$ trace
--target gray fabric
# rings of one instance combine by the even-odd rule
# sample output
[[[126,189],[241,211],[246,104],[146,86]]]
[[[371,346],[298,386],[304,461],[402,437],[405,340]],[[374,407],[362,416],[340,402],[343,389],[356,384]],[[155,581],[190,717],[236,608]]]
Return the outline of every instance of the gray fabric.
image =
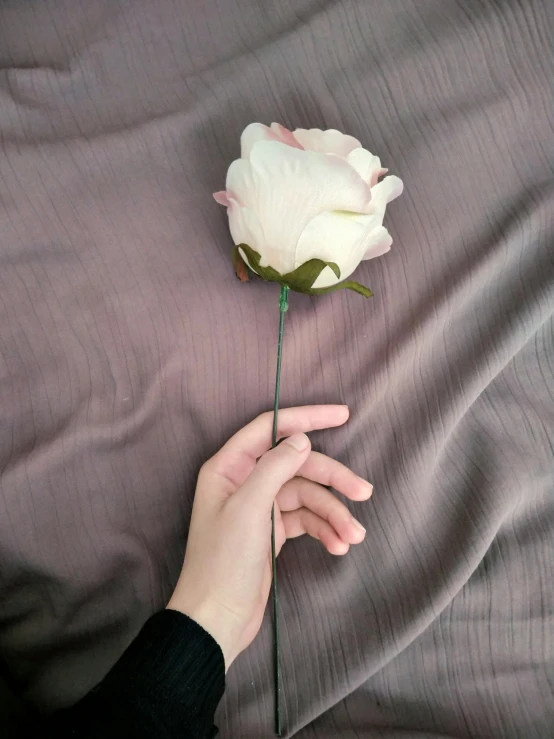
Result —
[[[374,500],[354,507],[369,532],[365,543],[345,558],[332,559],[313,541],[295,540],[280,557],[283,660],[287,735],[308,738],[518,737],[546,739],[554,734],[553,459],[554,338],[552,18],[550,0],[278,0],[94,0],[4,1],[0,8],[0,465],[0,651],[4,679],[14,693],[48,709],[77,700],[104,675],[150,613],[163,606],[179,573],[197,468],[234,431],[272,403],[277,315],[277,288],[259,282],[243,285],[233,278],[226,217],[210,194],[221,187],[244,125],[254,120],[300,126],[335,127],[355,135],[405,181],[405,194],[388,208],[387,223],[396,243],[388,256],[362,265],[355,277],[376,292],[371,302],[349,292],[314,298],[294,295],[287,319],[282,400],[285,405],[336,400],[350,404],[353,417],[345,429],[313,435],[313,443],[375,482]],[[271,627],[268,619],[257,642],[233,666],[218,719],[223,737],[257,738],[272,736]]]

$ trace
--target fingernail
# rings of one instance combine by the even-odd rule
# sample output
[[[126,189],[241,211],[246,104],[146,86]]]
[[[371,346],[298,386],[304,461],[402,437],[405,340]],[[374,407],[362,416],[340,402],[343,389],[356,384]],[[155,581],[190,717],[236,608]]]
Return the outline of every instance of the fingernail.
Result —
[[[357,530],[365,534],[366,532],[366,530],[359,521],[352,517],[352,522]]]
[[[370,495],[373,491],[373,485],[363,478],[362,477],[358,477],[358,478],[369,491]]]
[[[293,447],[296,451],[301,452],[305,451],[308,447],[310,443],[308,437],[304,434],[296,434],[286,439],[286,443]]]

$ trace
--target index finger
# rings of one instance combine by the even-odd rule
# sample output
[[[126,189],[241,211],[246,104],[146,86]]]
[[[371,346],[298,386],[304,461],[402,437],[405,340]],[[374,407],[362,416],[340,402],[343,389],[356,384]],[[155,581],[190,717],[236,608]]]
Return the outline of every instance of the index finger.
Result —
[[[242,485],[253,469],[258,458],[271,448],[273,419],[273,412],[268,412],[259,416],[235,434],[211,460],[212,471],[224,477],[237,487]],[[279,410],[277,438],[280,439],[296,433],[302,433],[340,426],[346,422],[349,416],[349,408],[344,405],[312,405]]]

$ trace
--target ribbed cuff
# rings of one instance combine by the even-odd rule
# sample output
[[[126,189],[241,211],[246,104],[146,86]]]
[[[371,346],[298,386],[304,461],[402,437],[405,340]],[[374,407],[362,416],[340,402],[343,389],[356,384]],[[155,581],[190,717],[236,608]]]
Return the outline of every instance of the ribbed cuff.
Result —
[[[106,691],[113,699],[116,692],[127,703],[140,704],[143,709],[164,717],[163,723],[169,728],[184,727],[192,722],[208,729],[212,724],[215,711],[223,695],[225,687],[225,665],[222,651],[213,637],[194,621],[182,613],[171,610],[165,610],[150,617],[136,638],[97,689],[97,694]]]

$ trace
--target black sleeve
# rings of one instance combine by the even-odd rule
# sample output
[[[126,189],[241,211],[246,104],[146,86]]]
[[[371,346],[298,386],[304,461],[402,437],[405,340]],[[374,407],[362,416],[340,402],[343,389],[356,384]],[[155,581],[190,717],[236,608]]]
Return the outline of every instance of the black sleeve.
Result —
[[[214,639],[194,621],[179,612],[166,610],[151,617],[138,635],[102,682],[76,705],[57,714],[51,720],[48,735],[60,739],[67,737],[83,739],[151,739],[204,739],[215,736],[217,729],[213,726],[214,714],[225,688],[225,670],[223,654]]]

